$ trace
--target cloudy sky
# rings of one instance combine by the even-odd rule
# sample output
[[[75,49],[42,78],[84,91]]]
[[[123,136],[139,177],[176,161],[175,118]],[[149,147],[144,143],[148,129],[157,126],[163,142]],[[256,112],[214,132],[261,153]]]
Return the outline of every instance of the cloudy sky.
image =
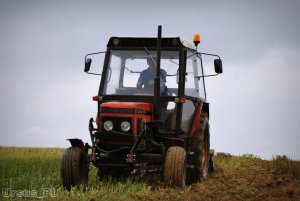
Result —
[[[121,1],[80,1],[0,0],[0,90],[1,94],[0,105],[0,146],[69,147],[66,139],[72,137],[82,138],[89,143],[88,118],[96,115],[96,103],[91,100],[92,95],[96,95],[99,82],[98,77],[83,74],[84,57],[86,53],[105,50],[108,39],[112,36],[139,36],[152,37],[157,35],[157,25],[163,25],[163,36],[168,37],[177,36],[192,40],[194,32],[200,32],[202,41],[198,50],[222,55],[224,74],[207,79],[207,91],[211,114],[211,146],[218,152],[226,152],[237,155],[249,153],[268,159],[278,154],[285,155],[300,160],[300,142],[299,138],[300,124],[300,64],[298,60],[300,56],[300,0],[240,1],[156,1],[135,0]]]

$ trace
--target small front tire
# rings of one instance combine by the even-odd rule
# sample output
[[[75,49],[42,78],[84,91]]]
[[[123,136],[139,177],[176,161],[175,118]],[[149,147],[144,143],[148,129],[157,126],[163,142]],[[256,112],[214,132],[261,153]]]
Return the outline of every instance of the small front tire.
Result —
[[[65,150],[61,160],[61,177],[63,184],[63,185],[67,190],[71,190],[71,187],[74,186],[86,185],[88,182],[88,158],[84,153],[84,152],[81,148],[77,147],[70,147]]]
[[[167,151],[164,166],[164,185],[167,187],[181,187],[185,186],[186,178],[186,153],[184,149],[184,148],[177,146],[171,146]]]

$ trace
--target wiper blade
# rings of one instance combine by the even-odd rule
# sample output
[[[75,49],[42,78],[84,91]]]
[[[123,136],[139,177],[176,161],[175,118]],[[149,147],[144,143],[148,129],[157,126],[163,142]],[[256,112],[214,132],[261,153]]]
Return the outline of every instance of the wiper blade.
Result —
[[[156,63],[152,56],[148,50],[146,46],[144,46],[144,48],[149,56],[150,56],[151,59],[155,65],[156,66],[158,65]]]
[[[125,69],[131,73],[141,73],[141,71],[134,71],[130,69],[125,66]]]
[[[147,53],[150,57],[152,61],[155,65],[157,68],[157,65],[155,61],[152,56],[148,50],[146,46],[144,46],[144,50],[145,49]],[[162,73],[162,71],[160,71],[160,74],[164,81],[165,83],[166,81],[166,80]]]

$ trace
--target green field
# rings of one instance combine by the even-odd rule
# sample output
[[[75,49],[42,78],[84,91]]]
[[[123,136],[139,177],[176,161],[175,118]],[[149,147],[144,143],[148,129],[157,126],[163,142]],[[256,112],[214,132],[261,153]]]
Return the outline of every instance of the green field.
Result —
[[[96,169],[91,166],[91,170],[89,174],[89,184],[86,189],[80,188],[78,189],[74,188],[69,192],[64,190],[60,178],[60,159],[64,149],[48,148],[22,148],[0,147],[0,172],[1,180],[0,187],[2,191],[0,200],[38,200],[42,199],[47,200],[116,200],[120,201],[125,200],[218,200],[300,200],[300,162],[292,160],[284,156],[280,156],[271,161],[262,160],[252,155],[234,156],[227,154],[217,154],[214,158],[217,170],[207,180],[182,188],[164,188],[162,183],[159,180],[160,176],[157,174],[143,175],[136,175],[126,179],[116,181],[110,178],[103,180],[99,180],[96,174]]]

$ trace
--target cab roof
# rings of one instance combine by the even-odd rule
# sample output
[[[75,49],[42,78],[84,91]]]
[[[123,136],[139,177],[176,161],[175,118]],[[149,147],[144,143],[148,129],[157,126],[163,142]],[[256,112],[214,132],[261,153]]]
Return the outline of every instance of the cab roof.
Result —
[[[107,45],[107,47],[114,48],[123,47],[121,48],[130,47],[139,47],[143,48],[144,47],[151,48],[156,48],[157,46],[157,38],[143,38],[123,37],[111,37]],[[191,42],[190,42],[186,40],[182,40],[178,37],[173,37],[171,38],[161,38],[161,47],[164,48],[186,48],[190,49],[195,50],[195,49]]]

